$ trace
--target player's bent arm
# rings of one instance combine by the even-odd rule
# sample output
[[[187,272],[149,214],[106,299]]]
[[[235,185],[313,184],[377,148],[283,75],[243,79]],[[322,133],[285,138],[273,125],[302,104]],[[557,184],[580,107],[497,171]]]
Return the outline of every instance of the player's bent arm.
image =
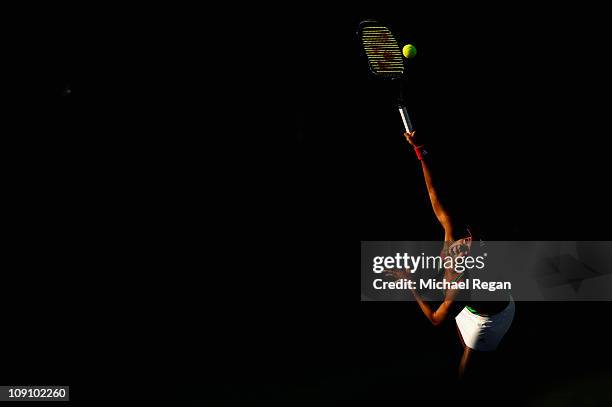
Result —
[[[416,300],[424,314],[433,325],[436,326],[440,325],[447,317],[451,308],[453,301],[452,299],[448,299],[443,302],[435,311],[423,300],[417,292],[413,290],[414,295]]]

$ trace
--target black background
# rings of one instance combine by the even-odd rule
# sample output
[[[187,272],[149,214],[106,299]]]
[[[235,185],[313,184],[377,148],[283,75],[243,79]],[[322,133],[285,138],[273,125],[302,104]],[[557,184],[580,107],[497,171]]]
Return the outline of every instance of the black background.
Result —
[[[8,210],[6,314],[21,316],[3,345],[11,351],[2,371],[3,383],[71,383],[73,400],[88,401],[114,397],[96,394],[99,381],[132,384],[196,403],[211,400],[232,405],[263,403],[339,404],[366,401],[384,405],[418,399],[428,390],[445,400],[455,396],[452,378],[460,353],[452,324],[436,332],[411,304],[359,303],[357,299],[357,240],[439,239],[442,231],[436,226],[416,160],[402,136],[393,87],[370,76],[354,32],[360,19],[376,18],[389,24],[401,41],[415,44],[419,54],[407,67],[408,104],[416,130],[427,141],[455,208],[477,220],[489,239],[608,240],[607,163],[607,33],[597,10],[510,5],[422,9],[411,5],[380,10],[308,5],[285,7],[245,6],[226,12],[179,7],[48,8],[17,12],[6,29],[13,39],[3,95],[7,106],[4,145]],[[610,383],[609,334],[603,329],[611,308],[607,304],[522,303],[486,389],[503,385],[503,401],[523,401],[565,390],[602,400],[601,383]],[[38,355],[65,355],[61,364]],[[42,321],[41,328],[28,324],[33,316]],[[56,317],[68,324],[66,329],[54,324]],[[421,389],[421,394],[404,394],[407,389]]]

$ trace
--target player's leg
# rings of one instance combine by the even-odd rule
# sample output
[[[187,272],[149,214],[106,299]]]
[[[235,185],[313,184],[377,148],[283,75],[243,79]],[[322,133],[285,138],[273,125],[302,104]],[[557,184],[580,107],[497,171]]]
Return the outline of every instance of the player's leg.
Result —
[[[496,363],[495,352],[489,351],[478,351],[465,346],[459,365],[458,374],[459,380],[463,379],[486,380],[495,374],[495,369]]]
[[[458,375],[459,379],[462,379],[464,377],[465,371],[470,359],[472,350],[465,345],[461,332],[458,325],[456,323],[457,333],[459,338],[463,349],[463,353],[460,361]]]
[[[457,333],[463,348],[465,349],[466,347],[461,333],[459,327],[457,323],[455,323],[457,331]]]
[[[473,354],[473,350],[466,346],[464,346],[464,351],[461,358],[459,366],[458,375],[459,379],[463,379],[465,376],[466,370],[470,364]]]

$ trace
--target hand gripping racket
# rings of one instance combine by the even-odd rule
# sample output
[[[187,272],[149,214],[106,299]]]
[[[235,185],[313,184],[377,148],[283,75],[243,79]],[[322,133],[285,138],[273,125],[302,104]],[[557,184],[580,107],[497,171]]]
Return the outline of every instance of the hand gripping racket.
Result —
[[[406,131],[411,132],[414,130],[404,103],[404,88],[402,79],[404,72],[404,62],[402,57],[402,53],[398,44],[390,29],[374,20],[365,20],[360,23],[358,29],[358,36],[364,48],[371,72],[380,78],[393,80],[397,82],[399,86],[398,108]]]

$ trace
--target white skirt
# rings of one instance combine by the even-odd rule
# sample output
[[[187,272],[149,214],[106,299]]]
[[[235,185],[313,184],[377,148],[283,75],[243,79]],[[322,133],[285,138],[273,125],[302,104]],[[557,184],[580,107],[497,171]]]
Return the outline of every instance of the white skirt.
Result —
[[[474,314],[464,307],[462,311],[457,315],[455,319],[465,344],[469,348],[480,351],[492,351],[496,349],[510,326],[514,317],[515,309],[514,301],[511,296],[508,306],[504,310],[497,314],[490,316],[482,316]]]

